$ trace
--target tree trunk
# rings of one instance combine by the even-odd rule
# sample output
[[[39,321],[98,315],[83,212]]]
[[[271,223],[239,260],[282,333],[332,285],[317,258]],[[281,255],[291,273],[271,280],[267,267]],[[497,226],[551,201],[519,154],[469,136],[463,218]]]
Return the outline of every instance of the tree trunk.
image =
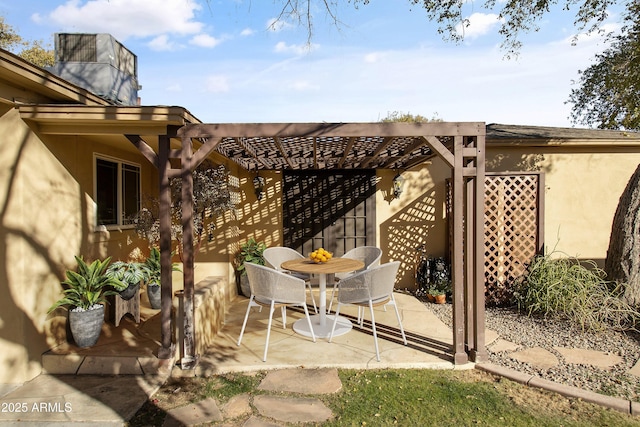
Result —
[[[605,270],[608,280],[625,284],[625,296],[632,305],[640,305],[640,164],[629,181],[620,199],[613,221],[611,235],[605,263]]]

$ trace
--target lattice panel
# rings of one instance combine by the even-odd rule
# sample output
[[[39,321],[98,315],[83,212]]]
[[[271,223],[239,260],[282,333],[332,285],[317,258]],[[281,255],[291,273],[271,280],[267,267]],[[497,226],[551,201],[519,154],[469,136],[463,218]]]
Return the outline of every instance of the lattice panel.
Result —
[[[417,164],[433,155],[433,151],[426,142],[421,144],[420,138],[399,136],[395,137],[363,136],[353,137],[333,136],[262,137],[223,137],[215,149],[221,154],[248,170],[270,169],[275,170],[288,169],[297,170],[320,169],[373,169],[377,168],[402,169],[410,160],[412,164]]]
[[[539,196],[540,176],[536,174],[524,174],[522,175],[487,176],[485,180],[485,279],[487,283],[509,284],[516,278],[524,273],[527,265],[538,251],[539,244],[538,240]]]

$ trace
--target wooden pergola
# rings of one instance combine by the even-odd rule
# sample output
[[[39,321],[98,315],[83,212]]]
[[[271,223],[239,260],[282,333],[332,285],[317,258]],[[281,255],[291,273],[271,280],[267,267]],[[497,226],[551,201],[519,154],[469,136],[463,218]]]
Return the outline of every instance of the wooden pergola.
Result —
[[[160,135],[158,155],[137,135],[126,136],[158,168],[160,185],[160,242],[162,269],[162,339],[159,358],[171,358],[174,353],[171,330],[171,303],[172,299],[171,260],[170,177],[180,176],[182,180],[182,214],[184,258],[184,314],[183,333],[183,369],[193,368],[196,363],[194,327],[194,267],[192,205],[193,180],[192,171],[215,150],[248,171],[271,170],[366,169],[408,170],[437,155],[451,168],[453,203],[452,279],[453,285],[453,356],[455,364],[486,361],[484,294],[484,228],[485,124],[481,122],[430,122],[426,123],[280,123],[258,124],[188,124],[178,128],[170,135]],[[180,149],[170,149],[171,138],[179,138]],[[180,169],[172,168],[170,159],[180,159]]]

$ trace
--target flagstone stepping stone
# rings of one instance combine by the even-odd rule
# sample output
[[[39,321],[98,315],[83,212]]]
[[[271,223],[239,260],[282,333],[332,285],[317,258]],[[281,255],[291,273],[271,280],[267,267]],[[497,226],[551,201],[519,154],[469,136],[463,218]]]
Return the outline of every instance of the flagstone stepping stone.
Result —
[[[489,329],[485,329],[485,345],[488,346],[498,339],[499,335],[496,331]]]
[[[606,352],[586,349],[567,348],[559,347],[554,347],[554,349],[560,353],[567,363],[587,365],[594,366],[600,368],[610,368],[622,362],[623,361],[622,357],[617,355]]]
[[[497,339],[494,343],[490,345],[491,351],[495,353],[500,352],[512,352],[520,348],[520,345],[511,342],[503,339]]]
[[[633,375],[639,377],[640,377],[640,360],[638,360],[635,364],[628,372]]]
[[[523,350],[511,354],[511,357],[521,362],[530,364],[535,367],[542,369],[549,369],[558,365],[559,361],[555,355],[547,350],[540,347],[535,347]]]
[[[244,393],[233,397],[221,408],[225,419],[229,418],[233,419],[242,416],[250,414],[252,411],[250,404],[250,399],[248,394]]]
[[[191,426],[223,420],[222,415],[214,399],[212,397],[199,402],[179,407],[168,411],[167,415],[163,424],[163,427]]]
[[[323,368],[321,369],[285,369],[269,372],[259,385],[258,390],[276,391],[307,394],[327,394],[336,393],[341,390],[342,385],[336,368]]]
[[[281,424],[272,423],[268,421],[263,420],[258,417],[254,416],[251,416],[246,422],[242,424],[242,427],[282,427]]]
[[[301,422],[310,423],[316,422],[318,423],[326,421],[334,416],[332,411],[324,405],[324,403],[318,399],[312,398],[298,398],[263,395],[254,396],[253,405],[262,416],[275,419],[281,421],[293,423]]]

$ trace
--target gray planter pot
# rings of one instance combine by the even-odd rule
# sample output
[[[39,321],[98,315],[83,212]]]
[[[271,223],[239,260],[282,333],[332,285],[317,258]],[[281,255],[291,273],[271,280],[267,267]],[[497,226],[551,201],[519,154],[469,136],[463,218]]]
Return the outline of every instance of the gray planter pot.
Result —
[[[141,283],[138,283],[130,285],[127,288],[120,292],[120,297],[124,300],[128,300],[135,296],[137,291],[139,290],[140,284]]]
[[[104,305],[100,305],[100,307],[92,310],[84,311],[69,311],[68,314],[69,324],[73,338],[77,346],[83,348],[90,347],[96,344],[98,340],[104,320]]]
[[[242,294],[246,297],[250,297],[251,295],[250,287],[248,279],[248,275],[244,274],[240,276],[240,286]]]
[[[153,285],[147,284],[147,293],[150,303],[152,309],[161,309],[161,287],[158,285]]]

